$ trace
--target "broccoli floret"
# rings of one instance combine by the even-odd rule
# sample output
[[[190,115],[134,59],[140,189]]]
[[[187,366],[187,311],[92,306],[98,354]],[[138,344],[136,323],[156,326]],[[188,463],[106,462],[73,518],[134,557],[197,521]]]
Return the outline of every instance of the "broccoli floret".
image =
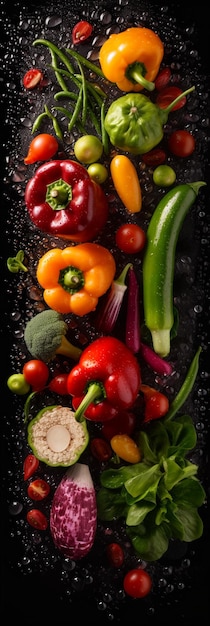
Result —
[[[54,358],[57,353],[68,357],[76,361],[78,361],[82,351],[70,343],[65,336],[68,330],[68,326],[62,317],[62,315],[53,310],[44,310],[31,319],[26,325],[24,335],[24,339],[27,347],[32,356],[45,362],[48,362]]]

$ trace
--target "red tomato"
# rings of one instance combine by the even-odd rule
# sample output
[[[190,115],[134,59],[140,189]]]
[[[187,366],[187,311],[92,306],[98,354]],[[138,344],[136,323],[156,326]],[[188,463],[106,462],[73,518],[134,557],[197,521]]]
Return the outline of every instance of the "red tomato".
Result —
[[[160,91],[156,99],[156,104],[162,109],[164,109],[168,107],[178,96],[182,94],[182,90],[179,88],[175,86],[169,86],[171,87],[166,87]],[[185,105],[186,101],[186,96],[182,96],[184,97],[172,108],[173,111],[177,110],[181,108]]]
[[[39,460],[32,454],[28,454],[24,461],[23,468],[24,479],[25,481],[29,479],[37,470],[39,466]]]
[[[169,82],[171,77],[171,71],[169,67],[166,67],[160,71],[156,79],[155,80],[155,86],[158,91],[162,90]]]
[[[112,542],[114,543],[112,543],[108,545],[106,550],[109,563],[113,566],[117,568],[121,567],[124,561],[124,552],[121,546],[117,543]]]
[[[170,136],[168,140],[168,146],[170,150],[175,156],[182,157],[188,157],[193,153],[195,149],[196,143],[194,138],[189,131],[185,130],[178,130],[173,132]]]
[[[114,435],[119,434],[125,434],[130,435],[133,433],[136,423],[136,418],[134,414],[130,412],[125,411],[115,418],[114,418],[103,424],[101,431],[102,434],[106,439],[111,440]]]
[[[30,144],[27,156],[23,159],[25,164],[31,164],[37,162],[35,161],[40,161],[47,160],[54,156],[57,151],[59,146],[58,142],[55,137],[51,135],[46,133],[42,133],[33,138]]]
[[[102,462],[107,461],[111,458],[112,454],[112,450],[108,442],[105,440],[99,437],[100,438],[93,438],[90,444],[90,449],[92,454],[98,461]]]
[[[166,159],[166,154],[163,149],[156,148],[143,155],[142,155],[142,161],[147,165],[150,167],[155,167],[164,163]]]
[[[23,78],[23,84],[26,89],[33,89],[39,82],[43,80],[43,74],[41,71],[41,70],[33,68],[27,71]]]
[[[36,529],[41,530],[46,530],[46,529],[48,525],[48,521],[45,515],[40,510],[36,509],[32,509],[27,512],[26,518],[29,524]]]
[[[149,386],[142,384],[140,388],[144,395],[145,404],[144,415],[144,423],[164,416],[168,412],[169,406],[169,402],[168,398],[164,394]]]
[[[69,374],[67,373],[62,373],[64,374],[59,374],[54,377],[50,382],[48,386],[50,390],[54,392],[55,393],[62,395],[66,395],[68,394],[67,385],[67,381]]]
[[[49,369],[46,363],[41,360],[37,359],[32,359],[24,364],[22,371],[25,379],[28,383],[34,390],[39,390],[45,387],[49,377]]]
[[[74,27],[72,31],[72,40],[74,44],[78,44],[84,41],[88,38],[89,38],[92,33],[93,29],[93,27],[89,22],[85,21],[79,21]]]
[[[119,249],[126,253],[135,253],[140,252],[144,248],[146,241],[146,235],[144,231],[141,227],[136,224],[123,224],[117,229],[115,236],[116,243]]]
[[[145,570],[141,569],[135,569],[128,571],[124,578],[123,584],[125,592],[130,596],[134,598],[142,598],[149,594],[151,590],[152,586],[152,580],[149,574]]]
[[[28,496],[33,500],[39,501],[42,500],[47,497],[50,491],[50,485],[44,480],[40,478],[38,478],[29,484],[27,490]]]

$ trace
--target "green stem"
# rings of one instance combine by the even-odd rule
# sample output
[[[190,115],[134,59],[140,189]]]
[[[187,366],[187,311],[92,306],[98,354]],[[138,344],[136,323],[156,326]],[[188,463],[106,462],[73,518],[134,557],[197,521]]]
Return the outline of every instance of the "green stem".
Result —
[[[105,397],[105,391],[102,383],[100,382],[94,382],[89,385],[87,392],[79,406],[76,410],[75,415],[75,419],[80,422],[83,420],[84,414],[89,405],[96,400],[99,400]]]
[[[153,91],[155,88],[155,83],[147,80],[145,77],[146,71],[145,65],[143,63],[136,61],[128,66],[127,71],[126,69],[125,75],[128,79],[129,80],[135,84],[136,83],[140,85],[149,91]]]
[[[123,286],[125,285],[125,281],[129,268],[132,267],[132,263],[128,263],[124,268],[118,278],[117,280],[116,278],[114,282],[118,284]]]
[[[163,113],[169,114],[169,113],[178,102],[184,97],[190,93],[195,90],[195,85],[187,90],[181,93],[174,101],[170,103],[170,105],[163,110],[165,112]]]
[[[188,371],[185,379],[178,393],[174,399],[171,404],[168,412],[164,418],[164,421],[170,421],[182,406],[185,402],[189,395],[192,389],[195,382],[198,371],[199,363],[199,359],[202,348],[199,347],[192,361]]]

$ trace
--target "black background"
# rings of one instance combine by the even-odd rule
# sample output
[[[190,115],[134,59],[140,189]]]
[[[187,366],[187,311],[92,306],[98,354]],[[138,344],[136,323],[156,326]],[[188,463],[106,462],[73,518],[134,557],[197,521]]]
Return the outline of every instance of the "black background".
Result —
[[[53,574],[46,576],[37,575],[26,577],[12,573],[7,565],[9,542],[7,535],[6,512],[3,501],[1,507],[1,564],[2,568],[1,581],[1,622],[14,624],[18,622],[24,625],[33,624],[43,626],[65,626],[85,624],[104,624],[102,613],[95,611],[95,607],[90,605],[86,597],[82,597],[80,601],[70,605],[60,599],[59,581],[54,578]],[[199,620],[204,626],[209,620],[208,610],[209,606],[209,523],[208,510],[206,510],[206,519],[204,519],[204,532],[199,551],[193,564],[193,568],[191,572],[192,584],[191,588],[182,593],[181,597],[173,607],[169,604],[159,611],[158,621],[163,624],[195,624]],[[204,64],[208,69],[210,60],[208,3],[200,1],[196,3],[186,2],[187,1],[166,3],[182,23],[187,25],[195,21],[200,35],[200,49]],[[127,610],[122,613],[120,624],[140,624],[147,626],[145,615],[142,621],[140,612],[136,615],[135,603],[128,603]],[[6,7],[6,11],[14,18],[14,24],[22,3],[15,3]],[[1,253],[4,259],[4,250],[6,246],[3,231],[4,225],[2,219],[1,234]],[[44,3],[30,3],[24,2],[23,6],[40,7],[40,11],[46,11]],[[2,451],[2,473],[6,471],[6,452]],[[10,400],[4,389],[1,395],[2,404]],[[3,118],[1,114],[2,125],[0,138],[4,138],[4,129]],[[157,613],[155,619],[148,617],[148,625],[156,623]],[[1,323],[1,340],[4,345],[4,330]],[[1,379],[5,371],[5,359],[1,369]],[[4,170],[4,160],[2,154],[1,175]],[[8,355],[4,348],[4,360]],[[157,15],[160,5],[157,1]],[[1,301],[4,307],[3,297]],[[3,40],[1,45],[5,46]]]

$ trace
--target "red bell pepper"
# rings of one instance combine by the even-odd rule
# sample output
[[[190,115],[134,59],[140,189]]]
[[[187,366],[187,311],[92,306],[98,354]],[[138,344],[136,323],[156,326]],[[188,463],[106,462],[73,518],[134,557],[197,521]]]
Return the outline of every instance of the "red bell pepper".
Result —
[[[74,409],[76,408],[75,417],[79,422],[84,417],[90,420],[95,421],[104,422],[120,414],[120,411],[131,408],[136,399],[140,388],[141,380],[141,376],[140,367],[136,358],[127,346],[121,341],[115,337],[107,336],[94,340],[82,353],[79,362],[70,372],[67,381],[67,385],[68,393],[74,397],[72,401]]]
[[[69,160],[53,160],[40,166],[36,171],[34,175],[27,183],[25,193],[25,201],[28,212],[31,219],[37,228],[46,233],[76,242],[84,242],[93,240],[101,230],[107,221],[108,215],[108,202],[105,194],[101,186],[91,179],[85,167],[75,161]]]

